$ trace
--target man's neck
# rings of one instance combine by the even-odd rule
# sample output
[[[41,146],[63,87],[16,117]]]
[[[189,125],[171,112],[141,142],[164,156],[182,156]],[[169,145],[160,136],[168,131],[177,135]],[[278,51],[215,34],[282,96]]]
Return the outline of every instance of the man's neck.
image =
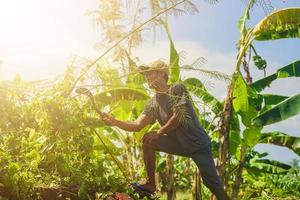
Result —
[[[162,84],[159,89],[156,90],[156,92],[158,95],[165,94],[166,94],[170,86],[170,84],[169,86],[166,82],[166,84]]]

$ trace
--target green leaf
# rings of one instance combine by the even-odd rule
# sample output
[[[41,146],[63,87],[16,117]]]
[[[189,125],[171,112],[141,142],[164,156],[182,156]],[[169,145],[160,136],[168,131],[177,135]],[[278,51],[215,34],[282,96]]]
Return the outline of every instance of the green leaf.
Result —
[[[251,162],[250,160],[250,167],[255,168],[259,170],[268,173],[277,174],[286,173],[290,168],[291,170],[291,166],[288,165],[277,161],[265,159],[256,159]]]
[[[96,101],[97,101],[104,104],[109,104],[117,102],[122,100],[141,101],[149,99],[149,97],[147,93],[141,90],[137,89],[130,88],[126,87],[118,87],[120,88],[116,88],[103,91],[100,93],[95,95],[95,97]]]
[[[300,60],[295,61],[277,70],[277,72],[264,78],[257,81],[251,84],[251,87],[255,89],[257,92],[261,92],[262,90],[268,86],[275,80],[279,78],[294,77],[300,77]]]
[[[241,74],[239,73],[235,73],[234,76],[234,82],[235,80],[233,95],[233,106],[235,111],[238,112],[247,112],[248,110],[249,103],[248,102],[248,97],[247,86]]]
[[[254,37],[254,39],[260,41],[271,40],[287,38],[300,38],[300,8],[285,8],[276,11],[267,16],[257,24],[254,28],[252,33]]]
[[[210,124],[213,123],[202,118],[200,118],[198,119],[201,126],[208,132],[215,130],[216,126],[214,124]]]
[[[180,78],[180,73],[179,60],[180,58],[178,53],[173,42],[169,29],[168,21],[166,20],[165,24],[164,25],[168,38],[170,42],[170,52],[169,69],[169,81],[167,82],[172,83],[177,82]]]
[[[260,114],[255,118],[251,121],[256,125],[263,126],[275,123],[281,121],[282,121],[299,113],[300,111],[300,94],[297,94],[297,95],[290,97],[287,99],[278,104],[272,108]]]
[[[275,105],[283,101],[289,97],[287,96],[278,95],[272,94],[263,94],[261,95],[264,101],[265,105]]]
[[[248,97],[251,97],[256,98],[257,96],[255,92],[247,85],[242,76],[240,72],[238,72],[234,74],[234,81],[235,81],[233,93],[233,107],[235,111],[236,112],[241,115],[243,124],[247,126],[251,126],[251,119],[255,117],[257,112],[253,106],[251,106]]]
[[[231,125],[230,129],[236,131],[240,132],[240,124],[239,120],[238,115],[234,110],[232,113],[231,123],[230,121]]]
[[[238,31],[239,29],[240,33],[244,33],[246,27],[245,26],[246,19],[248,19],[249,21],[250,17],[249,12],[251,7],[253,3],[253,0],[252,0],[250,1],[249,2],[249,3],[243,14],[238,21]]]
[[[258,142],[260,138],[260,133],[262,128],[260,127],[253,127],[249,128],[246,128],[243,132],[243,138],[246,144],[251,147],[255,146]]]
[[[210,106],[211,106],[212,111],[216,114],[219,114],[223,109],[223,104],[217,100],[214,96],[207,92],[202,83],[199,79],[195,78],[189,78],[184,80],[184,83],[188,90],[194,94],[196,96],[202,101]]]
[[[235,155],[238,147],[241,143],[241,141],[240,132],[232,130],[230,130],[230,138],[229,136],[230,142],[230,151],[231,155]]]
[[[265,133],[261,134],[259,143],[263,143],[272,144],[288,148],[295,152],[296,154],[300,156],[300,138],[298,137],[291,136],[287,134],[280,132],[267,132],[269,133]]]

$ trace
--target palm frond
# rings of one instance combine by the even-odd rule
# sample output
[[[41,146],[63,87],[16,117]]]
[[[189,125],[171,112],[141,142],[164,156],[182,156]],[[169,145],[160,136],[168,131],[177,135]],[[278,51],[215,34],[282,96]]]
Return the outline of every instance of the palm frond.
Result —
[[[191,1],[187,1],[183,4],[184,8],[184,9],[187,13],[192,14],[198,13],[199,11],[196,5]]]
[[[179,64],[180,66],[184,64],[183,63],[185,62],[187,56],[187,52],[183,51],[180,51],[179,54]]]
[[[211,4],[215,4],[219,2],[219,0],[204,0],[208,3]]]
[[[159,4],[159,0],[150,0],[150,6],[152,14],[153,15],[157,14],[161,9]]]
[[[194,68],[199,68],[203,67],[203,65],[207,63],[207,61],[204,57],[200,57],[196,59],[192,64],[186,66],[190,66]]]
[[[177,16],[175,17],[180,16],[181,16],[187,13],[186,12],[186,11],[182,9],[178,8],[174,8],[170,10],[166,13],[173,16]]]
[[[257,0],[256,3],[257,5],[258,3],[263,10],[265,14],[266,15],[267,15],[275,10],[274,9],[274,8],[270,0]]]
[[[262,8],[262,9],[265,14],[266,15],[270,14],[273,10],[274,12],[274,8],[270,0],[254,0],[254,2],[251,7],[252,8],[254,4],[259,7]],[[243,3],[246,5],[248,5],[249,1],[250,0],[242,0],[242,4]]]
[[[197,7],[192,1],[186,0],[183,4],[181,8],[174,8],[168,11],[167,13],[174,16],[179,16],[183,14],[192,14],[192,15],[200,11],[198,9]],[[167,6],[172,6],[178,3],[178,0],[170,0],[168,2],[170,5]]]
[[[202,69],[199,68],[203,66],[202,64],[207,60],[200,58],[190,65],[186,65],[179,67],[182,69],[193,70],[197,71],[201,74],[212,79],[218,80],[221,81],[229,82],[231,80],[230,76],[224,73],[212,70]]]
[[[189,113],[188,113],[186,105],[173,105],[173,112],[177,117],[178,120],[180,124],[186,127],[187,127],[192,124],[192,119]]]

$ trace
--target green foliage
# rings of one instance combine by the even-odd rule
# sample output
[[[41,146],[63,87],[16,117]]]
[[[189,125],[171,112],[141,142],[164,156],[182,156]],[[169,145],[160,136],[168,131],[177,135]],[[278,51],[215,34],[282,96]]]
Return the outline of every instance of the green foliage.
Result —
[[[262,126],[279,122],[295,115],[299,113],[300,111],[300,94],[297,94],[297,95],[290,97],[273,107],[263,112],[253,119],[254,124]]]
[[[102,145],[96,139],[91,130],[86,127],[91,125],[90,107],[83,103],[80,99],[71,98],[66,98],[60,95],[59,90],[64,90],[64,84],[58,82],[54,94],[49,90],[42,93],[35,93],[35,96],[27,100],[27,92],[19,90],[18,86],[1,90],[1,99],[3,103],[0,128],[1,133],[0,144],[0,148],[1,160],[0,158],[1,171],[0,182],[6,186],[9,192],[13,195],[14,199],[30,199],[35,198],[37,185],[56,185],[61,187],[73,185],[78,190],[78,194],[82,199],[86,199],[97,190],[110,190],[116,186],[122,187],[119,183],[120,172],[116,168],[107,154],[103,154],[104,150]],[[119,148],[115,148],[116,157],[120,153]],[[95,126],[102,126],[98,119]],[[114,149],[111,143],[110,148]]]
[[[256,166],[256,169],[247,167],[244,178],[245,183],[241,186],[245,192],[242,199],[288,199],[297,199],[300,197],[299,188],[299,183],[298,179],[299,168],[291,168],[291,166],[284,164],[259,158],[262,155],[256,156],[256,160],[252,161],[252,163],[257,162],[257,164],[252,164],[252,166]],[[267,176],[263,176],[263,173],[266,169],[268,174]],[[255,161],[258,160],[259,162]],[[276,165],[273,167],[271,166]]]
[[[242,121],[244,125],[250,127],[251,125],[251,119],[255,117],[257,113],[257,112],[254,105],[252,105],[252,103],[251,99],[257,99],[258,97],[256,93],[248,86],[240,73],[236,73],[235,75],[234,73],[234,81],[235,81],[233,93],[233,107],[236,113],[237,112],[242,117]]]
[[[170,42],[170,52],[169,69],[170,73],[169,74],[169,83],[173,83],[178,81],[180,77],[179,60],[180,58],[178,53],[176,49],[175,50],[175,46],[170,34],[168,21],[166,20],[164,24],[164,25],[168,38]]]
[[[147,93],[145,91],[137,89],[125,87],[115,87],[117,88],[110,89],[103,91],[102,92],[95,95],[95,97],[96,101],[103,105],[103,104],[106,105],[118,102],[119,101],[127,100],[136,101],[144,101],[148,99],[149,99],[149,97]]]
[[[222,103],[220,103],[218,99],[217,99],[207,91],[202,83],[199,79],[195,78],[188,78],[184,80],[184,83],[189,91],[199,98],[204,103],[210,106],[212,111],[216,114],[218,114],[222,111],[223,107]]]
[[[252,0],[250,0],[247,7],[244,12],[240,19],[239,18],[238,25],[238,30],[241,32],[239,33],[243,33],[247,30],[245,30],[246,28],[245,23],[248,18],[249,21],[250,17],[250,13],[249,15],[250,9],[253,5],[254,1]]]
[[[77,81],[74,67],[70,66],[61,80],[50,88],[37,90],[33,84],[23,81],[19,75],[11,82],[0,82],[0,182],[11,195],[13,199],[38,199],[36,188],[42,186],[74,189],[80,199],[93,199],[96,193],[99,198],[104,198],[116,191],[124,191],[133,194],[127,186],[129,180],[139,180],[145,176],[142,159],[140,140],[144,133],[158,128],[157,123],[133,135],[121,130],[104,126],[86,98],[81,96],[65,97]],[[234,171],[239,167],[245,155],[245,169],[242,175],[243,181],[241,191],[245,197],[254,198],[271,196],[275,198],[291,194],[299,198],[299,169],[283,163],[263,158],[265,155],[253,151],[253,147],[258,143],[269,143],[289,148],[299,155],[299,138],[276,132],[260,133],[264,125],[281,121],[300,112],[299,95],[289,97],[273,94],[259,94],[277,78],[300,77],[300,61],[296,61],[280,69],[274,74],[248,85],[240,72],[234,73],[233,104],[232,118],[230,122],[230,149],[232,165],[230,169],[231,184],[235,177]],[[107,63],[99,63],[96,70],[87,82],[94,80],[102,82],[94,87],[96,103],[100,110],[109,110],[117,119],[132,121],[137,119],[150,95],[143,85],[145,81],[144,77],[137,73],[137,66],[131,54],[131,48],[136,47],[142,42],[141,28],[132,32],[126,29],[130,23],[134,31],[142,10],[138,5],[133,24],[124,19],[126,13],[122,10],[123,6],[118,0],[110,1],[105,0],[103,5],[94,13],[104,29],[104,36],[108,43],[119,41],[127,35],[127,45],[116,44],[112,60],[119,62],[120,70]],[[244,56],[252,35],[257,40],[267,40],[292,37],[299,37],[299,9],[294,8],[277,11],[264,19],[253,29],[246,29],[246,19],[249,19],[249,11],[255,1],[250,1],[249,5],[240,20],[238,26],[242,35],[240,56]],[[201,81],[196,78],[187,78],[183,82],[187,89],[209,109],[202,113],[198,110],[200,121],[213,138],[213,152],[216,157],[219,143],[218,131],[213,119],[219,118],[224,108],[223,102],[208,92]],[[192,191],[195,167],[188,158],[175,157],[175,176],[177,189],[184,191]],[[162,16],[156,22],[164,26],[170,45],[170,83],[180,82],[180,57],[171,36],[166,15],[164,20]],[[159,176],[159,186],[163,191],[168,181],[165,169],[167,164],[163,156],[159,153],[157,169]],[[178,1],[156,1],[151,1],[152,11],[155,15],[170,5],[175,5]],[[253,57],[256,66],[260,69],[265,69],[267,63],[257,55]],[[192,12],[197,11],[191,1],[186,1],[185,8]],[[229,81],[228,77],[220,73],[210,72],[216,78]],[[168,13],[176,15],[185,11],[174,7]],[[83,75],[92,65],[82,69]],[[209,190],[205,189],[204,196],[208,198]],[[182,194],[182,199],[191,197]],[[205,116],[213,116],[212,121]],[[202,73],[210,74],[207,70]],[[86,81],[80,77],[80,81]]]
[[[260,138],[260,132],[262,128],[260,127],[252,127],[250,128],[246,128],[243,132],[243,138],[246,144],[247,145],[251,147],[255,146],[258,142]]]
[[[251,87],[255,89],[258,92],[260,92],[268,86],[275,80],[280,78],[295,77],[299,77],[300,75],[300,60],[298,60],[296,61],[291,63],[277,70],[277,72],[259,80],[251,84]]]
[[[286,147],[292,150],[297,154],[300,156],[300,138],[298,137],[290,136],[284,133],[280,132],[267,132],[269,133],[265,133],[261,134],[260,139],[260,143],[265,143],[272,144],[280,146]]]
[[[300,8],[285,8],[276,11],[267,16],[257,24],[254,28],[252,33],[255,39],[256,40],[260,41],[271,40],[287,38],[300,38],[300,33],[299,29],[300,25]]]

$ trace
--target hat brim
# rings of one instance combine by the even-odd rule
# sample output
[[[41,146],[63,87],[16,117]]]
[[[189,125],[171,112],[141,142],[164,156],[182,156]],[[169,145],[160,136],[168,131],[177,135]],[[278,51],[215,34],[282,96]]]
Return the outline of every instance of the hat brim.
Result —
[[[150,73],[150,72],[157,71],[166,72],[164,73],[168,74],[168,72],[162,69],[154,68],[152,68],[148,66],[144,65],[141,65],[137,68],[139,68],[141,74],[146,75]]]
[[[153,70],[150,70],[150,67],[145,65],[141,65],[137,68],[139,68],[141,74],[145,75],[146,74],[151,71]]]

